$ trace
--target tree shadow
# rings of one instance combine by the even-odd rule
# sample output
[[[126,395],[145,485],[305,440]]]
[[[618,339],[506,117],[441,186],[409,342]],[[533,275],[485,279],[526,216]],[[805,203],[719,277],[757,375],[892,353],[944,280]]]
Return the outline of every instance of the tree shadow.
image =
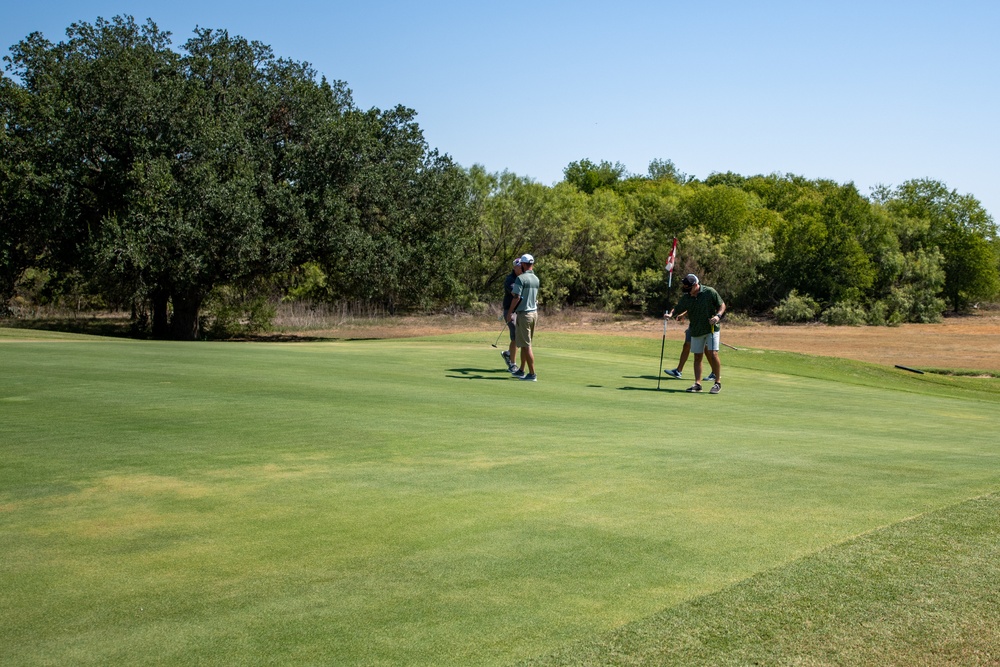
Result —
[[[0,319],[0,326],[8,328],[40,330],[58,332],[120,338],[140,338],[145,337],[137,334],[130,319],[126,317],[109,317],[82,316],[76,317],[18,319],[14,318],[6,318]]]

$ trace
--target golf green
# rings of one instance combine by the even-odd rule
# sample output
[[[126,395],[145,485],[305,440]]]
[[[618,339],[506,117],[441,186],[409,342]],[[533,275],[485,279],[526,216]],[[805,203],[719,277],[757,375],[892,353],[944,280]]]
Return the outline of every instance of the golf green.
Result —
[[[168,343],[0,330],[0,587],[0,664],[181,665],[193,664],[498,665],[531,658],[618,628],[902,520],[997,490],[1000,477],[996,380],[912,374],[865,364],[762,351],[725,352],[722,394],[686,394],[687,382],[657,378],[660,341],[567,334],[538,336],[536,384],[514,380],[506,373],[490,333],[421,339],[289,343]]]

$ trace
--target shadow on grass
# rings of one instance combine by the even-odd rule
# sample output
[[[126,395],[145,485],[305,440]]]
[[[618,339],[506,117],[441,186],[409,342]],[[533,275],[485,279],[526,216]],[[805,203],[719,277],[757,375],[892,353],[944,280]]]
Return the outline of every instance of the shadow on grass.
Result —
[[[624,386],[617,388],[621,391],[643,391],[655,393],[687,393],[685,389],[672,389],[662,388],[658,389],[655,387],[642,387]]]
[[[137,336],[131,318],[95,317],[84,317],[72,318],[50,318],[28,319],[5,318],[0,320],[0,326],[15,329],[27,329],[100,336],[126,338],[141,338],[145,336]]]
[[[211,338],[210,340],[229,342],[257,342],[280,343],[315,342],[345,342],[353,340],[368,340],[366,339],[355,339],[340,337],[321,336],[311,335],[303,335],[291,333],[267,333],[263,334],[257,334],[250,336],[240,336]]]
[[[683,381],[666,376],[659,377],[655,375],[641,375],[637,376],[621,376],[625,379],[630,379],[647,380],[654,383],[659,380],[663,383],[667,384],[678,383],[678,382],[683,383]]]
[[[654,375],[640,375],[636,376],[621,376],[625,379],[645,380],[655,385],[642,387],[628,386],[619,387],[618,389],[624,391],[644,391],[670,393],[686,393],[686,388],[670,388],[663,383],[669,384],[671,382],[677,382],[674,379],[660,378]],[[661,381],[661,388],[658,389],[655,384],[658,380]]]
[[[448,373],[458,373],[461,375],[446,375],[447,378],[469,380],[504,380],[511,379],[509,371],[501,369],[456,368],[452,369],[448,369]],[[495,377],[500,373],[505,377]]]
[[[49,318],[27,319],[6,318],[0,319],[0,326],[13,329],[27,329],[141,340],[153,340],[148,330],[139,328],[129,317],[67,317],[65,318]],[[274,332],[245,335],[240,334],[228,335],[219,335],[209,331],[202,331],[197,341],[252,343],[256,342],[271,343],[305,343],[328,342],[347,342],[384,340],[380,337],[323,336],[301,333]]]

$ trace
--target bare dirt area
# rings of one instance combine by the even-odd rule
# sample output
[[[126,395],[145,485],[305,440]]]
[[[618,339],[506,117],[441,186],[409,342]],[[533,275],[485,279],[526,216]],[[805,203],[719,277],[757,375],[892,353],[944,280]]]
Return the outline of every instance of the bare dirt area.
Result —
[[[822,325],[746,327],[724,330],[725,341],[733,345],[846,358],[888,365],[901,365],[917,368],[958,369],[1000,371],[1000,316],[951,317],[939,324],[906,324],[895,327],[830,327]]]
[[[769,323],[752,323],[744,325],[724,324],[722,341],[732,346],[787,351],[852,359],[887,365],[901,365],[918,368],[985,370],[1000,372],[1000,313],[988,311],[963,316],[949,317],[939,324],[906,324],[896,327],[834,327],[818,324],[779,326]],[[499,321],[487,317],[459,316],[409,317],[375,320],[353,320],[328,329],[303,333],[302,337],[370,338],[407,337],[478,331],[490,334],[491,339],[501,331]],[[544,314],[539,318],[538,335],[543,337],[545,330],[578,333],[593,333],[661,338],[663,334],[662,321],[650,318],[622,318],[600,313],[574,311]],[[672,322],[667,325],[667,338],[679,340],[683,337],[684,325]]]
[[[1000,310],[979,310],[969,315],[948,317],[940,324],[907,324],[896,327],[832,327],[820,324],[780,326],[768,322],[724,323],[722,341],[730,346],[787,351],[852,359],[893,366],[899,365],[923,369],[977,370],[1000,373]],[[500,334],[502,326],[495,313],[491,315],[457,315],[358,317],[331,316],[305,322],[278,317],[274,324],[279,332],[254,336],[252,340],[269,341],[382,338],[397,338],[477,331],[492,342]],[[538,326],[539,345],[544,345],[545,331],[633,336],[660,339],[663,334],[662,319],[627,317],[583,310],[565,310],[558,312],[542,312]],[[129,322],[126,315],[120,313],[115,316],[40,320],[0,320],[0,326],[118,336],[127,335]],[[667,326],[667,337],[675,341],[682,340],[685,325],[670,321]],[[27,333],[21,339],[33,339]]]

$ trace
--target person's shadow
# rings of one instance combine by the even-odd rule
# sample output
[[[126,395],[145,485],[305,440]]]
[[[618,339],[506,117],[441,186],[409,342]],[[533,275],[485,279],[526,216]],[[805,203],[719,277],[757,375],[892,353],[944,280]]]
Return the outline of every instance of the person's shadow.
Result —
[[[469,380],[502,381],[511,379],[509,371],[498,369],[466,368],[447,369],[447,378],[454,379]],[[671,393],[685,393],[686,389],[678,388],[665,388],[658,389],[654,386],[624,386],[617,389],[624,391],[643,391]],[[623,376],[624,379],[646,380],[654,383],[659,379],[655,376],[642,375],[644,376]],[[603,388],[603,385],[589,384],[589,388]]]
[[[648,380],[652,383],[656,383],[658,379],[661,381],[661,388],[658,389],[655,385],[651,386],[622,386],[617,389],[624,391],[641,391],[671,393],[686,393],[686,389],[682,388],[671,388],[663,385],[669,381],[656,376],[642,375],[640,376],[623,376],[624,379]]]
[[[446,375],[447,378],[469,380],[506,380],[511,378],[509,371],[501,369],[458,368],[447,369],[447,373],[456,373],[459,375]]]

